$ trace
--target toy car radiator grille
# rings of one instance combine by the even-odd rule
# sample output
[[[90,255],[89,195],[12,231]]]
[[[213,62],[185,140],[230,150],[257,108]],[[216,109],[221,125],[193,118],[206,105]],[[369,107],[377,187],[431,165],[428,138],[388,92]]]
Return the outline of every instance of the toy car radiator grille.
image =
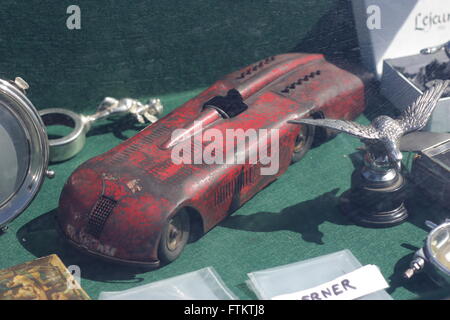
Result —
[[[107,220],[117,203],[118,202],[114,200],[105,196],[101,196],[101,197],[97,202],[92,211],[89,217],[86,231],[93,236],[97,238],[99,237]]]

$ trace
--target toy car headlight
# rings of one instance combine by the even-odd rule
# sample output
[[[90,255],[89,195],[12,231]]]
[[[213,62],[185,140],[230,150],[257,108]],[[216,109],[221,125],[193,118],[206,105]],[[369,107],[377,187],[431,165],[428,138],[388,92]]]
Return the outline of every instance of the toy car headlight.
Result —
[[[33,105],[24,94],[28,86],[25,81],[17,77],[15,81],[0,80],[0,228],[4,228],[6,224],[15,218],[25,210],[40,189],[45,174],[52,175],[47,171],[48,159],[48,144],[46,130],[38,113]]]

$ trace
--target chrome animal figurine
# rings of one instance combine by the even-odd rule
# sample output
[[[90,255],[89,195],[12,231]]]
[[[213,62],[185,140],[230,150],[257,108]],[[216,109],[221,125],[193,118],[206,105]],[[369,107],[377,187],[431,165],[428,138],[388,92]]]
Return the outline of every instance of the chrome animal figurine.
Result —
[[[407,133],[422,129],[427,123],[440,97],[450,83],[450,80],[442,81],[436,80],[435,85],[418,98],[415,102],[406,108],[398,118],[394,119],[385,115],[378,116],[367,126],[351,121],[328,119],[304,119],[289,121],[291,123],[312,125],[319,126],[340,131],[360,138],[365,145],[371,159],[376,162],[384,158],[383,162],[390,161],[399,171],[401,167],[402,154],[399,147],[400,138]]]
[[[119,100],[111,97],[106,97],[99,106],[96,114],[87,117],[89,120],[94,121],[100,118],[104,118],[116,114],[124,114],[128,113],[132,115],[136,118],[139,123],[144,124],[146,120],[152,123],[158,121],[158,116],[162,115],[163,107],[160,99],[150,99],[147,104],[144,104],[139,101],[135,99],[128,98],[124,98]]]

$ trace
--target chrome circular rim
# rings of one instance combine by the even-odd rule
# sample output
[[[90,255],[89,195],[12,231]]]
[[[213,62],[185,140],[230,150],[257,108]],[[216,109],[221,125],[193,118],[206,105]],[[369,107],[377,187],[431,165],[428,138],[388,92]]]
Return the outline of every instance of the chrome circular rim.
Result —
[[[434,255],[432,248],[432,241],[437,233],[442,232],[445,228],[450,234],[450,222],[446,222],[442,224],[441,224],[431,231],[427,237],[426,242],[426,249],[428,258],[432,264],[448,276],[450,276],[450,269],[443,265]]]
[[[29,161],[26,175],[22,183],[14,193],[5,201],[0,204],[0,227],[2,227],[14,219],[26,209],[34,198],[41,187],[48,167],[49,151],[46,131],[43,123],[36,109],[21,90],[9,82],[4,80],[0,80],[0,100],[3,106],[6,106],[11,113],[16,117],[23,127],[24,132],[28,141]]]

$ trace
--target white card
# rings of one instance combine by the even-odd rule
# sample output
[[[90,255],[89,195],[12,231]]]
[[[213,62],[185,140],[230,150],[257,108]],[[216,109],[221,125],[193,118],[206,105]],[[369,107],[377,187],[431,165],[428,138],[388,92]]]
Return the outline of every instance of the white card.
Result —
[[[370,71],[376,71],[378,78],[382,78],[383,60],[419,54],[421,49],[442,44],[449,40],[450,28],[450,1],[446,0],[352,0],[354,17],[358,35],[358,39],[363,62]]]
[[[308,289],[292,293],[280,295],[273,297],[272,300],[352,300],[389,287],[389,286],[379,269],[376,265],[367,265],[321,285]]]

